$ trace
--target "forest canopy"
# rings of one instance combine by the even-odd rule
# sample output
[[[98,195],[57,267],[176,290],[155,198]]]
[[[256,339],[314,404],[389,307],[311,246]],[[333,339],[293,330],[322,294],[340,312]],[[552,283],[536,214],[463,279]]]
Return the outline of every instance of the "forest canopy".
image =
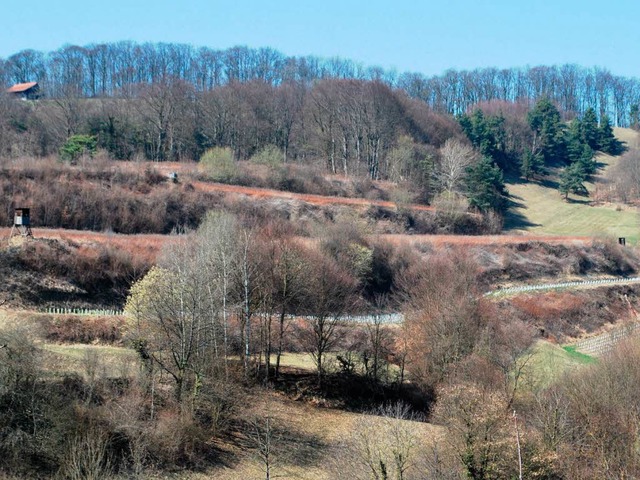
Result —
[[[50,52],[24,50],[0,60],[0,86],[29,81],[39,82],[46,97],[70,96],[97,97],[134,95],[139,84],[155,84],[178,80],[188,83],[197,91],[207,91],[223,85],[260,81],[274,86],[291,82],[309,84],[317,80],[330,78],[380,81],[393,88],[403,89],[410,97],[421,99],[434,110],[454,114],[464,113],[474,104],[493,100],[516,101],[522,99],[534,100],[546,96],[559,105],[562,111],[582,114],[592,106],[601,118],[606,113],[615,126],[632,126],[638,123],[640,92],[638,79],[617,76],[602,68],[586,68],[571,64],[500,69],[491,67],[466,71],[448,70],[440,75],[429,76],[416,72],[398,72],[361,64],[347,59],[287,56],[272,48],[251,48],[239,46],[223,50],[181,44],[117,42],[82,46],[67,45]]]

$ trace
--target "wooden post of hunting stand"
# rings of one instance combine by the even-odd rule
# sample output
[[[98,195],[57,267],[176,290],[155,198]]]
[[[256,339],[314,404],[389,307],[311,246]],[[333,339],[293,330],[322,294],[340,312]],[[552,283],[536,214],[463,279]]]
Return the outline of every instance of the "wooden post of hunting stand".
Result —
[[[15,211],[13,227],[12,227],[9,239],[10,242],[13,237],[19,236],[24,239],[29,238],[33,236],[30,224],[30,208],[16,208]]]

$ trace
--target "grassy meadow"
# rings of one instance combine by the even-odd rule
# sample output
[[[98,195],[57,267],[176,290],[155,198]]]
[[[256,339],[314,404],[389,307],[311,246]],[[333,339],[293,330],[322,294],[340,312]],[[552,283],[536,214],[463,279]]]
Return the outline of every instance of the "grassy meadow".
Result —
[[[593,357],[577,352],[571,347],[565,347],[543,340],[539,340],[534,346],[532,350],[532,355],[528,364],[529,368],[525,370],[525,379],[529,384],[540,385],[548,385],[563,374],[580,367],[595,363],[597,360]]]
[[[626,237],[628,242],[637,244],[640,237],[639,233],[640,221],[637,209],[623,204],[594,204],[590,198],[570,194],[567,202],[558,191],[556,180],[551,178],[537,183],[510,182],[507,186],[514,204],[512,210],[505,220],[505,230],[512,232],[524,232],[534,234],[574,236],[592,236],[606,238]],[[616,128],[615,135],[630,148],[636,148],[638,144],[638,133],[629,129]],[[595,182],[603,177],[609,167],[617,161],[616,157],[601,154],[596,158],[602,165]],[[596,189],[596,183],[586,183],[588,190],[593,193]]]

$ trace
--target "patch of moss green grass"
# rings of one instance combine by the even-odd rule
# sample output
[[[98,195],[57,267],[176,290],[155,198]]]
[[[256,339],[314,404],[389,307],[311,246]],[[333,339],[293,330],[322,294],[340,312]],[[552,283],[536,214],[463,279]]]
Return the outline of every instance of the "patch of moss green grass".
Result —
[[[523,375],[523,382],[532,386],[548,386],[567,372],[584,367],[597,362],[596,358],[581,353],[576,351],[574,346],[563,347],[547,341],[539,340],[532,348],[531,352],[527,354],[534,353],[529,361]]]
[[[568,353],[568,358],[575,362],[579,364],[592,364],[597,362],[596,358],[583,353],[577,351],[575,345],[568,345],[570,346],[565,346],[561,347]]]

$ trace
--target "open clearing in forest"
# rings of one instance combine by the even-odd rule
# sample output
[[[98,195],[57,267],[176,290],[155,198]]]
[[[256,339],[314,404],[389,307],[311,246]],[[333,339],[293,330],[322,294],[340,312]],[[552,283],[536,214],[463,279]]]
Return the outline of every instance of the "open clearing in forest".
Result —
[[[523,232],[541,235],[586,236],[614,238],[625,236],[630,243],[637,243],[640,237],[639,230],[640,225],[637,208],[622,204],[594,204],[590,198],[577,196],[573,194],[569,195],[569,201],[565,201],[557,189],[557,182],[553,179],[546,179],[538,183],[511,183],[507,185],[514,204],[505,221],[505,231],[510,232]],[[586,183],[589,192],[593,192],[598,188],[603,188],[601,181],[606,170],[617,161],[616,157],[600,154],[596,157],[599,163],[603,164],[595,183]],[[628,129],[616,128],[614,134],[631,148],[637,147],[638,133]]]
[[[77,344],[55,344],[47,343],[42,345],[46,358],[45,364],[48,370],[57,374],[77,374],[86,378],[92,375],[108,378],[125,377],[135,376],[139,370],[136,353],[128,348],[112,346]]]
[[[361,469],[365,467],[355,465],[352,460],[349,465],[336,462],[345,455],[339,455],[352,447],[359,422],[370,422],[373,426],[380,425],[379,431],[383,431],[383,418],[376,416],[327,408],[319,408],[307,403],[294,401],[276,392],[267,392],[251,406],[248,416],[254,415],[260,418],[271,417],[274,430],[284,432],[274,441],[275,460],[271,478],[280,477],[307,480],[326,480],[351,476],[348,470],[354,468]],[[264,478],[264,472],[255,452],[250,449],[234,451],[238,459],[237,463],[231,466],[212,469],[205,475],[194,475],[191,479],[215,478],[219,480],[232,480],[254,478]],[[442,428],[424,422],[411,422],[411,426],[422,445],[427,445],[443,434]],[[402,419],[394,422],[407,422]]]
[[[524,379],[527,384],[544,386],[550,384],[554,380],[570,370],[594,363],[598,360],[594,358],[577,352],[571,347],[563,347],[545,340],[539,340],[532,349],[531,353],[532,355],[528,362],[524,375]]]
[[[393,209],[400,207],[420,211],[435,211],[435,207],[419,204],[399,204],[391,201],[377,200],[355,197],[329,196],[325,195],[297,193],[267,188],[252,187],[214,182],[190,179],[198,173],[198,164],[190,162],[180,163],[170,162],[148,164],[165,175],[175,172],[185,177],[183,181],[190,184],[197,189],[206,192],[248,196],[261,199],[280,199],[303,202],[318,206],[333,205],[342,205],[367,208],[372,206]],[[136,164],[127,164],[120,161],[120,168],[136,168]],[[344,180],[336,175],[336,179]],[[375,182],[382,184],[386,182]]]
[[[391,234],[377,235],[377,238],[395,244],[407,244],[412,245],[429,244],[435,246],[457,245],[468,246],[478,246],[501,245],[519,244],[529,242],[537,242],[561,245],[588,245],[593,242],[593,238],[586,236],[535,235],[526,234],[508,235],[420,235]]]
[[[193,181],[191,184],[198,189],[204,191],[214,193],[221,193],[243,195],[259,198],[268,199],[272,198],[299,201],[319,206],[328,205],[344,205],[356,207],[369,207],[373,206],[394,209],[401,207],[413,210],[422,211],[435,211],[435,207],[417,204],[398,205],[396,202],[377,200],[370,200],[362,198],[348,197],[327,196],[312,194],[303,194],[271,189],[240,186],[209,182]]]

